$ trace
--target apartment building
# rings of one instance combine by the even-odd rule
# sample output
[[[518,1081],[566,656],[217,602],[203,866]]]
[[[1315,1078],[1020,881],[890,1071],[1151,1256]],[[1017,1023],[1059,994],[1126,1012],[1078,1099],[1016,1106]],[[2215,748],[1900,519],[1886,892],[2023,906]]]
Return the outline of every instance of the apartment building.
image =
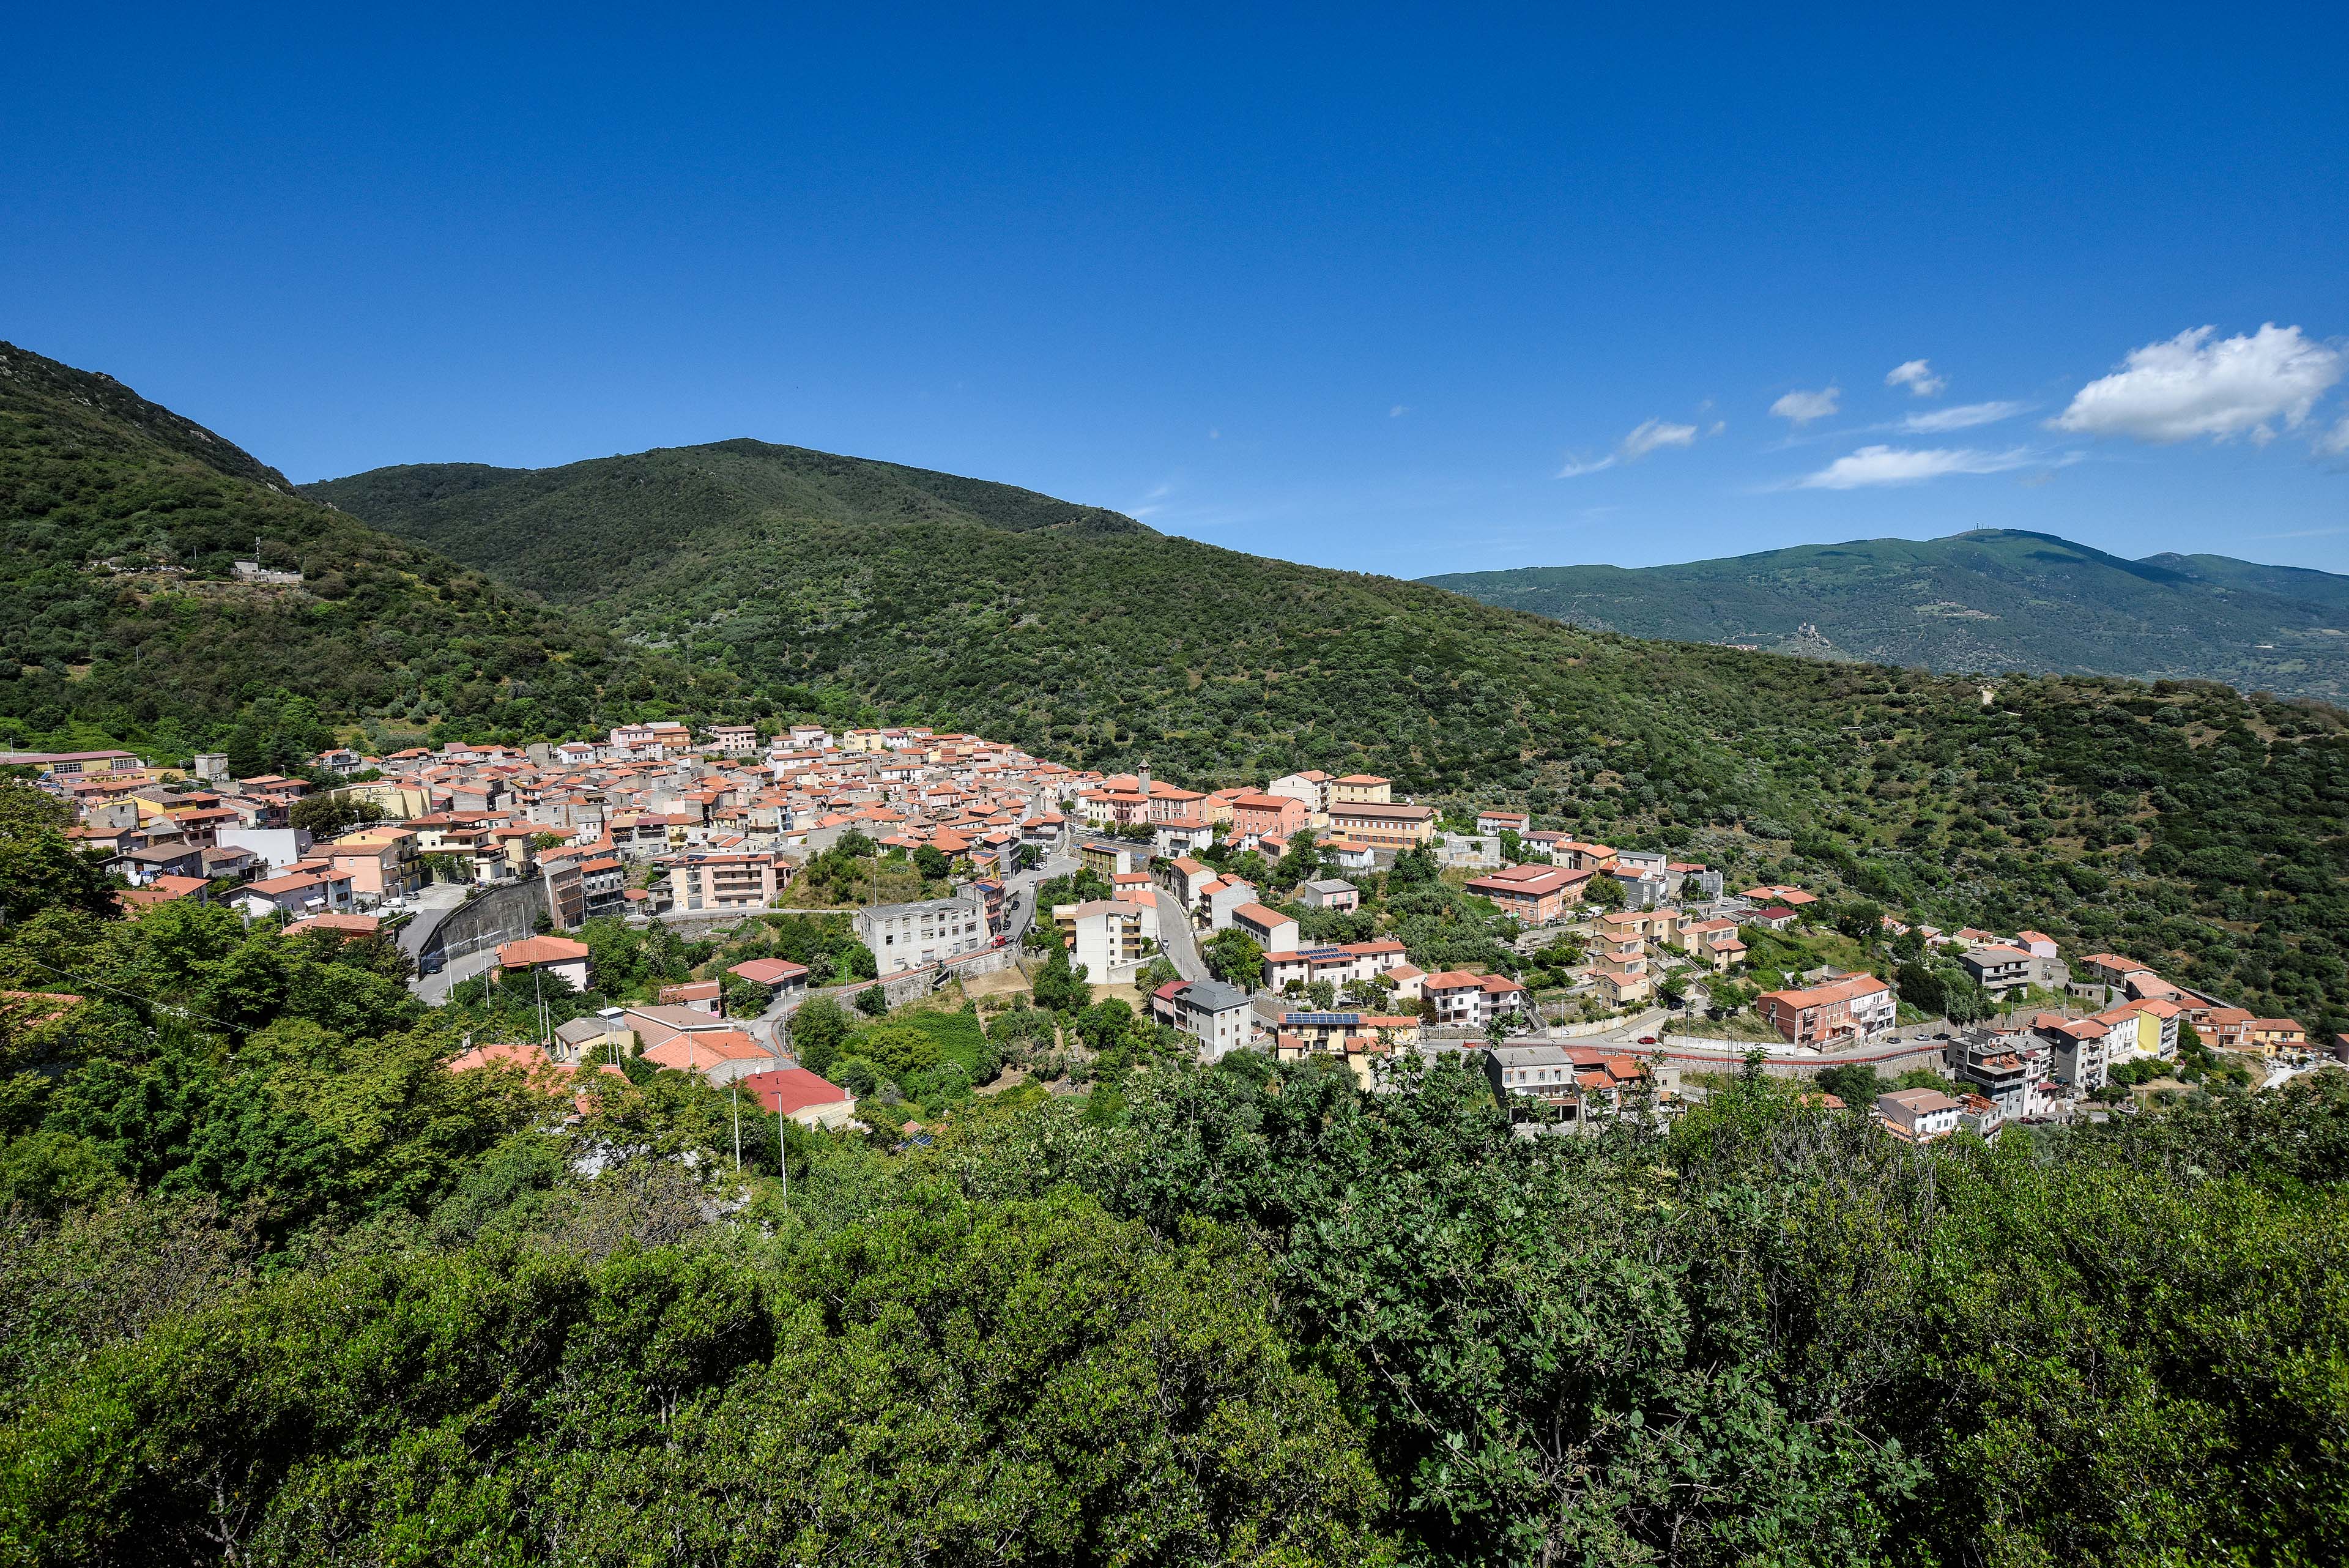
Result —
[[[2108,1084],[2111,1061],[2108,1026],[2093,1019],[2066,1017],[2050,1012],[2034,1015],[2030,1027],[2033,1034],[2051,1047],[2052,1077],[2075,1095],[2091,1094]]]
[[[1315,812],[1298,795],[1265,793],[1237,795],[1230,801],[1232,831],[1235,836],[1269,838],[1285,842],[1290,836],[1308,827]]]
[[[1340,776],[1330,782],[1325,810],[1341,805],[1392,804],[1390,780],[1382,776],[1358,774]]]
[[[2053,1106],[2051,1050],[2044,1043],[2023,1032],[1982,1030],[1951,1037],[1943,1042],[1944,1064],[1961,1085],[1993,1103],[2006,1121],[2045,1114]]]
[[[1481,975],[1457,971],[1427,974],[1421,982],[1421,995],[1431,1020],[1437,1024],[1481,1030],[1499,1014],[1522,1014],[1526,1007],[1525,987],[1499,974]]]
[[[1173,981],[1157,988],[1152,998],[1153,1016],[1198,1041],[1201,1060],[1213,1062],[1232,1051],[1247,1047],[1253,1036],[1253,1008],[1247,993],[1221,982]]]
[[[589,949],[583,943],[571,939],[551,935],[540,935],[502,944],[496,949],[499,967],[508,977],[535,971],[578,992],[589,989]]]
[[[1301,882],[1296,890],[1297,899],[1309,908],[1342,911],[1356,909],[1360,904],[1360,890],[1353,883],[1341,878],[1321,878]]]
[[[1878,1095],[1875,1107],[1888,1132],[1899,1140],[1920,1145],[1945,1137],[1958,1130],[1961,1103],[1940,1091],[1928,1088],[1917,1088]]]
[[[1329,827],[1354,842],[1375,848],[1406,849],[1429,842],[1434,836],[1435,813],[1431,807],[1365,802],[1333,803],[1329,814]]]
[[[1492,1046],[1480,1053],[1489,1083],[1505,1105],[1539,1105],[1550,1107],[1563,1123],[1585,1123],[1598,1111],[1620,1112],[1628,1093],[1651,1078],[1647,1066],[1630,1054],[1600,1047],[1526,1044]]]
[[[882,976],[937,962],[989,946],[994,940],[988,930],[984,910],[976,903],[961,897],[872,907],[856,911],[854,923],[856,934],[874,954]]]
[[[1491,900],[1499,911],[1528,926],[1544,926],[1562,919],[1566,910],[1581,902],[1585,888],[1595,874],[1541,865],[1511,866],[1468,881],[1464,890]]]
[[[1843,977],[1812,988],[1782,990],[1763,994],[1756,1008],[1791,1044],[1821,1045],[1869,1038],[1893,1025],[1897,1013],[1897,998],[1891,987],[1873,975],[1862,974]]]
[[[1126,979],[1155,946],[1154,912],[1146,905],[1117,899],[1100,899],[1055,909],[1054,921],[1070,938],[1072,960],[1094,983],[1106,983]]]
[[[1960,958],[1962,967],[1996,998],[2029,984],[2036,966],[2033,955],[2023,948],[1990,942],[1974,947]]]
[[[740,853],[700,853],[663,858],[667,872],[674,909],[682,912],[757,909],[776,905],[797,867],[773,853],[743,852]]]
[[[1653,993],[1653,977],[1647,960],[1643,928],[1635,921],[1610,917],[1599,921],[1588,952],[1592,977],[1604,999],[1619,1007],[1647,1000]]]
[[[1289,796],[1300,801],[1316,826],[1325,823],[1331,805],[1334,779],[1320,770],[1308,770],[1272,780],[1265,790],[1266,794]]]
[[[1299,928],[1295,919],[1257,902],[1241,903],[1231,910],[1231,925],[1253,938],[1265,951],[1292,951],[1299,946]]]

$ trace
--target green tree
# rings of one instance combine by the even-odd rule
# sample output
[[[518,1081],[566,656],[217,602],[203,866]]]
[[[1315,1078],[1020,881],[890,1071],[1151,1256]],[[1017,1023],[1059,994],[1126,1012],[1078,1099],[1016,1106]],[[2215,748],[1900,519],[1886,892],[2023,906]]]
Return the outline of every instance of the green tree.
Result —
[[[1030,987],[1037,1006],[1065,1016],[1073,1016],[1091,1002],[1092,988],[1073,966],[1066,948],[1056,947],[1050,951]]]
[[[1202,957],[1214,978],[1248,992],[1261,987],[1265,971],[1263,950],[1252,937],[1237,928],[1228,928],[1211,936],[1202,946]]]
[[[308,831],[316,839],[331,839],[356,826],[384,820],[385,811],[377,802],[346,790],[335,790],[310,795],[294,804],[287,819],[293,827]]]
[[[788,1026],[791,1042],[802,1067],[824,1075],[843,1044],[854,1032],[854,1023],[832,996],[812,996],[792,1013]]]
[[[771,998],[766,986],[740,977],[729,977],[722,985],[721,999],[724,1015],[735,1018],[756,1018],[764,1012]]]
[[[904,1085],[912,1076],[937,1066],[942,1058],[938,1043],[931,1034],[907,1022],[881,1023],[862,1029],[843,1049],[868,1060],[892,1080]]]
[[[23,922],[46,909],[56,909],[110,919],[117,911],[113,887],[100,867],[103,857],[76,849],[63,833],[71,821],[70,810],[37,790],[15,782],[0,781],[0,914],[10,923]]]
[[[1078,1016],[1075,1030],[1088,1046],[1099,1053],[1110,1052],[1126,1044],[1134,1034],[1137,1021],[1132,1008],[1122,1000],[1110,999],[1090,1003]]]
[[[1819,1091],[1837,1096],[1848,1107],[1863,1110],[1872,1106],[1878,1095],[1886,1090],[1883,1081],[1875,1067],[1856,1064],[1845,1064],[1824,1069],[1813,1080]]]
[[[1864,944],[1873,944],[1883,937],[1882,926],[1885,911],[1880,904],[1866,899],[1855,899],[1837,904],[1835,908],[1832,921],[1836,929]]]

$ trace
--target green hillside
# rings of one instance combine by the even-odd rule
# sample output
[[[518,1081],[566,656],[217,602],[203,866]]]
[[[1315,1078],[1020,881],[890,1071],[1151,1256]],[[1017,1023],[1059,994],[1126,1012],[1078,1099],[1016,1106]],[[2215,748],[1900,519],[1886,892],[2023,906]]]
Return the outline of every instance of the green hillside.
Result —
[[[0,1543],[23,1563],[690,1562],[1792,1564],[2318,1563],[2349,1527],[2337,1460],[2349,1423],[2349,1079],[2334,1069],[2254,1096],[2224,1072],[2143,1113],[1918,1147],[1759,1072],[1717,1086],[1679,1116],[1527,1139],[1457,1056],[1367,1092],[1340,1061],[1219,1060],[1081,986],[1026,1005],[851,1023],[842,1054],[882,1064],[869,1136],[811,1131],[687,1073],[447,1071],[458,1052],[537,1024],[535,993],[419,1002],[396,943],[278,929],[184,899],[130,916],[41,791],[0,779]],[[541,476],[406,469],[407,513],[347,481],[339,504],[392,531],[431,529],[464,564],[285,490],[274,472],[109,381],[0,352],[0,520],[8,543],[0,734],[243,735],[288,718],[529,740],[607,714],[857,714],[978,726],[1085,763],[1143,762],[1202,784],[1307,764],[1377,767],[1426,797],[1528,803],[1545,824],[1821,889],[1832,924],[1876,932],[1876,904],[2132,952],[2256,1010],[2349,1027],[2349,722],[2336,708],[2191,681],[1955,677],[1588,631],[1420,586],[1222,552],[1050,502],[886,517],[820,487],[742,510],[747,480],[580,491]],[[1092,1051],[1080,1096],[973,1076],[1075,1038]],[[254,534],[302,588],[239,586],[223,574]],[[1464,906],[1381,874],[1373,896],[1433,923]],[[492,576],[533,555],[565,566],[528,597]],[[1890,941],[1868,952],[1907,989],[1935,975]],[[667,934],[676,973],[727,956]],[[903,1048],[947,1033],[974,1047],[962,1062]]]
[[[1647,568],[1586,566],[1444,575],[1425,580],[1486,602],[1594,628],[1684,640],[1752,644],[1767,649],[1950,670],[2042,671],[2157,679],[2201,678],[2337,702],[2349,693],[2349,576],[2200,556],[2161,555],[2133,562],[2044,534],[1983,529],[1930,541],[1877,539]]]
[[[688,562],[721,559],[735,546],[732,531],[775,514],[857,524],[969,524],[1004,531],[1135,532],[1143,526],[1123,515],[1002,484],[745,439],[577,462],[549,470],[511,470],[475,464],[403,465],[302,487],[304,493],[413,540],[460,556],[528,590],[557,599],[591,597]],[[497,526],[487,539],[478,535],[485,506],[493,510]]]
[[[815,701],[860,705],[899,721],[973,727],[1081,766],[1136,765],[1203,787],[1309,766],[1384,773],[1418,797],[1522,801],[1550,824],[1626,844],[1671,844],[1744,875],[1798,877],[1960,921],[2041,928],[2134,950],[2283,1011],[2328,1010],[2349,975],[2349,906],[2341,877],[2349,845],[2349,740],[2330,707],[2244,697],[2216,684],[2035,677],[2002,680],[1988,701],[1976,680],[1581,630],[1416,584],[1272,561],[1124,525],[1016,531],[974,520],[874,521],[808,504],[741,511],[744,483],[726,486],[723,515],[698,514],[682,483],[661,505],[677,550],[629,570],[599,547],[601,472],[588,464],[486,483],[399,469],[398,493],[432,490],[436,535],[471,564],[502,571],[536,554],[579,564],[557,598],[631,641],[688,653],[705,691],[781,713]],[[378,478],[361,474],[329,490],[371,522],[403,530],[413,514],[367,501]]]
[[[1079,765],[1136,765],[1204,787],[1307,766],[1384,773],[1419,798],[1523,802],[1547,823],[1629,845],[1671,845],[1744,875],[1799,877],[1943,919],[2043,929],[2136,951],[2268,1010],[2330,1016],[2349,961],[2349,743],[2335,709],[2240,695],[2214,684],[2013,677],[1986,697],[1974,680],[1586,631],[1415,584],[1268,560],[1157,535],[1121,518],[1016,491],[839,460],[835,483],[791,489],[829,459],[730,442],[699,488],[678,470],[709,455],[661,454],[668,485],[621,486],[623,548],[603,546],[610,466],[519,474],[413,468],[336,483],[344,511],[289,493],[273,470],[108,380],[11,349],[0,393],[0,513],[10,545],[0,628],[0,733],[19,743],[134,743],[161,755],[222,744],[243,764],[284,765],[332,732],[523,742],[581,733],[620,716],[882,719],[975,728]],[[264,562],[305,572],[300,589],[240,585],[225,570],[258,533]],[[543,601],[503,587],[497,575],[529,558],[571,564]],[[429,527],[463,564],[396,534]],[[795,498],[743,509],[759,488]]]
[[[237,447],[114,381],[0,343],[0,742],[43,744],[139,742],[177,755],[208,743],[227,746],[243,761],[278,766],[325,743],[327,730],[365,721],[422,731],[439,718],[511,736],[576,729],[667,686],[662,666],[440,554],[297,495],[284,476]],[[298,588],[238,582],[231,563],[254,556],[265,568],[302,572]]]

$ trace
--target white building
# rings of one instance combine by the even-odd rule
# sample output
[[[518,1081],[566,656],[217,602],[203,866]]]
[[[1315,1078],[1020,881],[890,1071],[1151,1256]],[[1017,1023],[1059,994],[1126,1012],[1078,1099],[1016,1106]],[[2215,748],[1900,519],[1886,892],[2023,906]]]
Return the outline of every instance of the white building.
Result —
[[[1250,1044],[1254,1030],[1252,1003],[1246,992],[1217,981],[1169,982],[1154,1000],[1154,1011],[1165,1021],[1199,1042],[1201,1060],[1212,1061]]]
[[[1081,966],[1088,979],[1099,984],[1126,980],[1155,945],[1154,919],[1148,905],[1103,898],[1054,909],[1054,923],[1071,936],[1071,962]]]
[[[1882,1094],[1876,1100],[1876,1110],[1894,1137],[1919,1145],[1946,1137],[1958,1129],[1961,1104],[1937,1089],[1919,1088]]]
[[[857,911],[854,920],[857,935],[874,954],[881,976],[935,963],[992,945],[984,909],[975,901],[954,898],[873,907]]]

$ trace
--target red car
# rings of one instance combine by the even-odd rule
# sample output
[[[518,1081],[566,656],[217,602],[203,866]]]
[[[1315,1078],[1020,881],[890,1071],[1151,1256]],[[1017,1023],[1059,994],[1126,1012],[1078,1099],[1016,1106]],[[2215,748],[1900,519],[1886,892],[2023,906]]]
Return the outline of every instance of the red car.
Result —
[[[1658,1039],[1655,1035],[1642,1036],[1638,1042],[1640,1044],[1651,1045],[1658,1044]]]

